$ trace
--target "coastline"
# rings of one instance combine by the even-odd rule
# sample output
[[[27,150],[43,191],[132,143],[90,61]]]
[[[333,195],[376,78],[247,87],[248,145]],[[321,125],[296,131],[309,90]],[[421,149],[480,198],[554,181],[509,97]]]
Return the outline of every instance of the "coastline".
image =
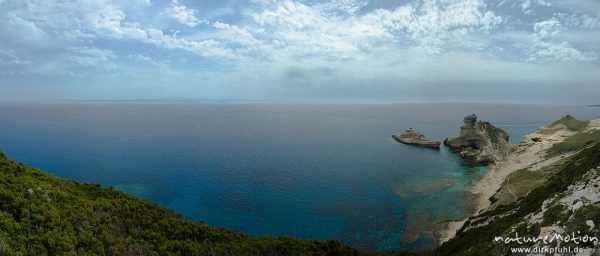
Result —
[[[516,145],[516,149],[510,153],[502,160],[489,165],[489,169],[482,179],[478,181],[470,188],[469,192],[472,197],[469,203],[465,206],[465,210],[470,214],[467,218],[460,220],[442,220],[435,224],[434,235],[438,246],[453,238],[469,219],[496,207],[489,199],[497,193],[501,189],[504,182],[509,175],[518,170],[527,168],[534,171],[537,171],[575,153],[573,152],[559,155],[549,158],[544,157],[546,151],[555,144],[574,134],[574,132],[564,129],[547,130],[542,126],[532,133],[527,135]],[[600,118],[592,121],[600,121]]]

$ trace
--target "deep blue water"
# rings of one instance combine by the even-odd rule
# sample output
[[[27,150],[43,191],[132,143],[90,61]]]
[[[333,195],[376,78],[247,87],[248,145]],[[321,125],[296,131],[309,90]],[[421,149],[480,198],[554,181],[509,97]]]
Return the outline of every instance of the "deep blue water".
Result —
[[[431,229],[434,222],[442,219],[466,217],[467,188],[484,174],[487,168],[466,166],[456,155],[443,148],[439,151],[398,144],[389,136],[413,126],[429,137],[439,139],[456,136],[464,115],[474,113],[508,131],[514,143],[540,125],[555,120],[568,113],[582,119],[593,119],[600,112],[600,108],[575,106],[464,104],[325,105],[257,104],[212,105],[187,103],[99,103],[71,102],[67,103],[0,103],[0,147],[8,156],[62,177],[84,182],[98,182],[149,199],[193,219],[255,235],[287,235],[313,239],[336,239],[365,250],[422,249],[433,246]]]

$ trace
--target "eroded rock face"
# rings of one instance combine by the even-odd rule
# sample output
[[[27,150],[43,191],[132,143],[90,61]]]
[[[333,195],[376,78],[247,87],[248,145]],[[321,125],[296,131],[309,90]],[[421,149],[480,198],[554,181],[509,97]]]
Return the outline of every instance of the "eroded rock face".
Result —
[[[424,135],[418,132],[414,129],[413,128],[409,128],[404,132],[400,134],[394,135],[392,135],[393,138],[399,142],[407,144],[414,145],[431,148],[435,148],[439,149],[439,147],[441,143],[440,141],[431,140],[427,139]]]
[[[460,129],[460,133],[459,137],[453,138],[448,138],[444,140],[444,144],[453,149],[458,151],[462,157],[466,158],[475,163],[493,163],[505,158],[511,148],[510,144],[508,143],[509,135],[503,130],[494,126],[488,122],[482,121],[477,121],[477,116],[474,114],[464,117],[464,122]]]

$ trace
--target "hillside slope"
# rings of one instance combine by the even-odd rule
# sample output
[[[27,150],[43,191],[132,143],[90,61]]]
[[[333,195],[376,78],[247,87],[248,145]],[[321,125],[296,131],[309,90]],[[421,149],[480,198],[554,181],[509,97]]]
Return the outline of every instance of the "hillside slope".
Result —
[[[557,235],[567,236],[574,235],[600,237],[600,233],[596,225],[600,224],[600,140],[596,139],[599,127],[595,125],[600,119],[583,122],[568,116],[550,125],[541,127],[538,131],[525,137],[518,147],[505,161],[500,163],[500,167],[505,167],[517,156],[525,157],[512,164],[516,168],[495,168],[491,172],[506,169],[511,171],[498,180],[499,189],[490,199],[492,204],[468,219],[452,239],[444,243],[432,252],[422,253],[427,255],[516,255],[511,252],[511,248],[526,248],[555,247],[559,245],[556,241],[546,245],[538,243],[505,243],[493,241],[494,237],[515,237],[517,233],[522,237],[528,236],[532,238]],[[590,250],[600,244],[564,242],[560,245],[589,249],[582,255],[589,255]],[[560,147],[560,155],[547,154]],[[532,158],[531,152],[536,152]]]
[[[83,184],[68,180],[58,178],[23,164],[14,162],[0,152],[0,255],[192,255],[357,255],[358,252],[335,241],[309,241],[286,237],[272,238],[268,237],[254,238],[222,228],[213,227],[201,222],[193,222],[153,203],[109,188],[102,188],[96,184]]]

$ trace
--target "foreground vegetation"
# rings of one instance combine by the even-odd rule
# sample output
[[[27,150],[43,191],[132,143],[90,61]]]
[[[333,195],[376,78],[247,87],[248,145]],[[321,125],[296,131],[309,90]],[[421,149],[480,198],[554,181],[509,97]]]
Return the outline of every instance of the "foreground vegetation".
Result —
[[[273,238],[269,237],[254,238],[222,228],[213,227],[201,222],[193,222],[153,203],[109,188],[102,188],[96,184],[84,184],[58,178],[20,163],[13,162],[0,152],[0,255],[358,255],[357,251],[336,241],[309,241],[286,237]]]

